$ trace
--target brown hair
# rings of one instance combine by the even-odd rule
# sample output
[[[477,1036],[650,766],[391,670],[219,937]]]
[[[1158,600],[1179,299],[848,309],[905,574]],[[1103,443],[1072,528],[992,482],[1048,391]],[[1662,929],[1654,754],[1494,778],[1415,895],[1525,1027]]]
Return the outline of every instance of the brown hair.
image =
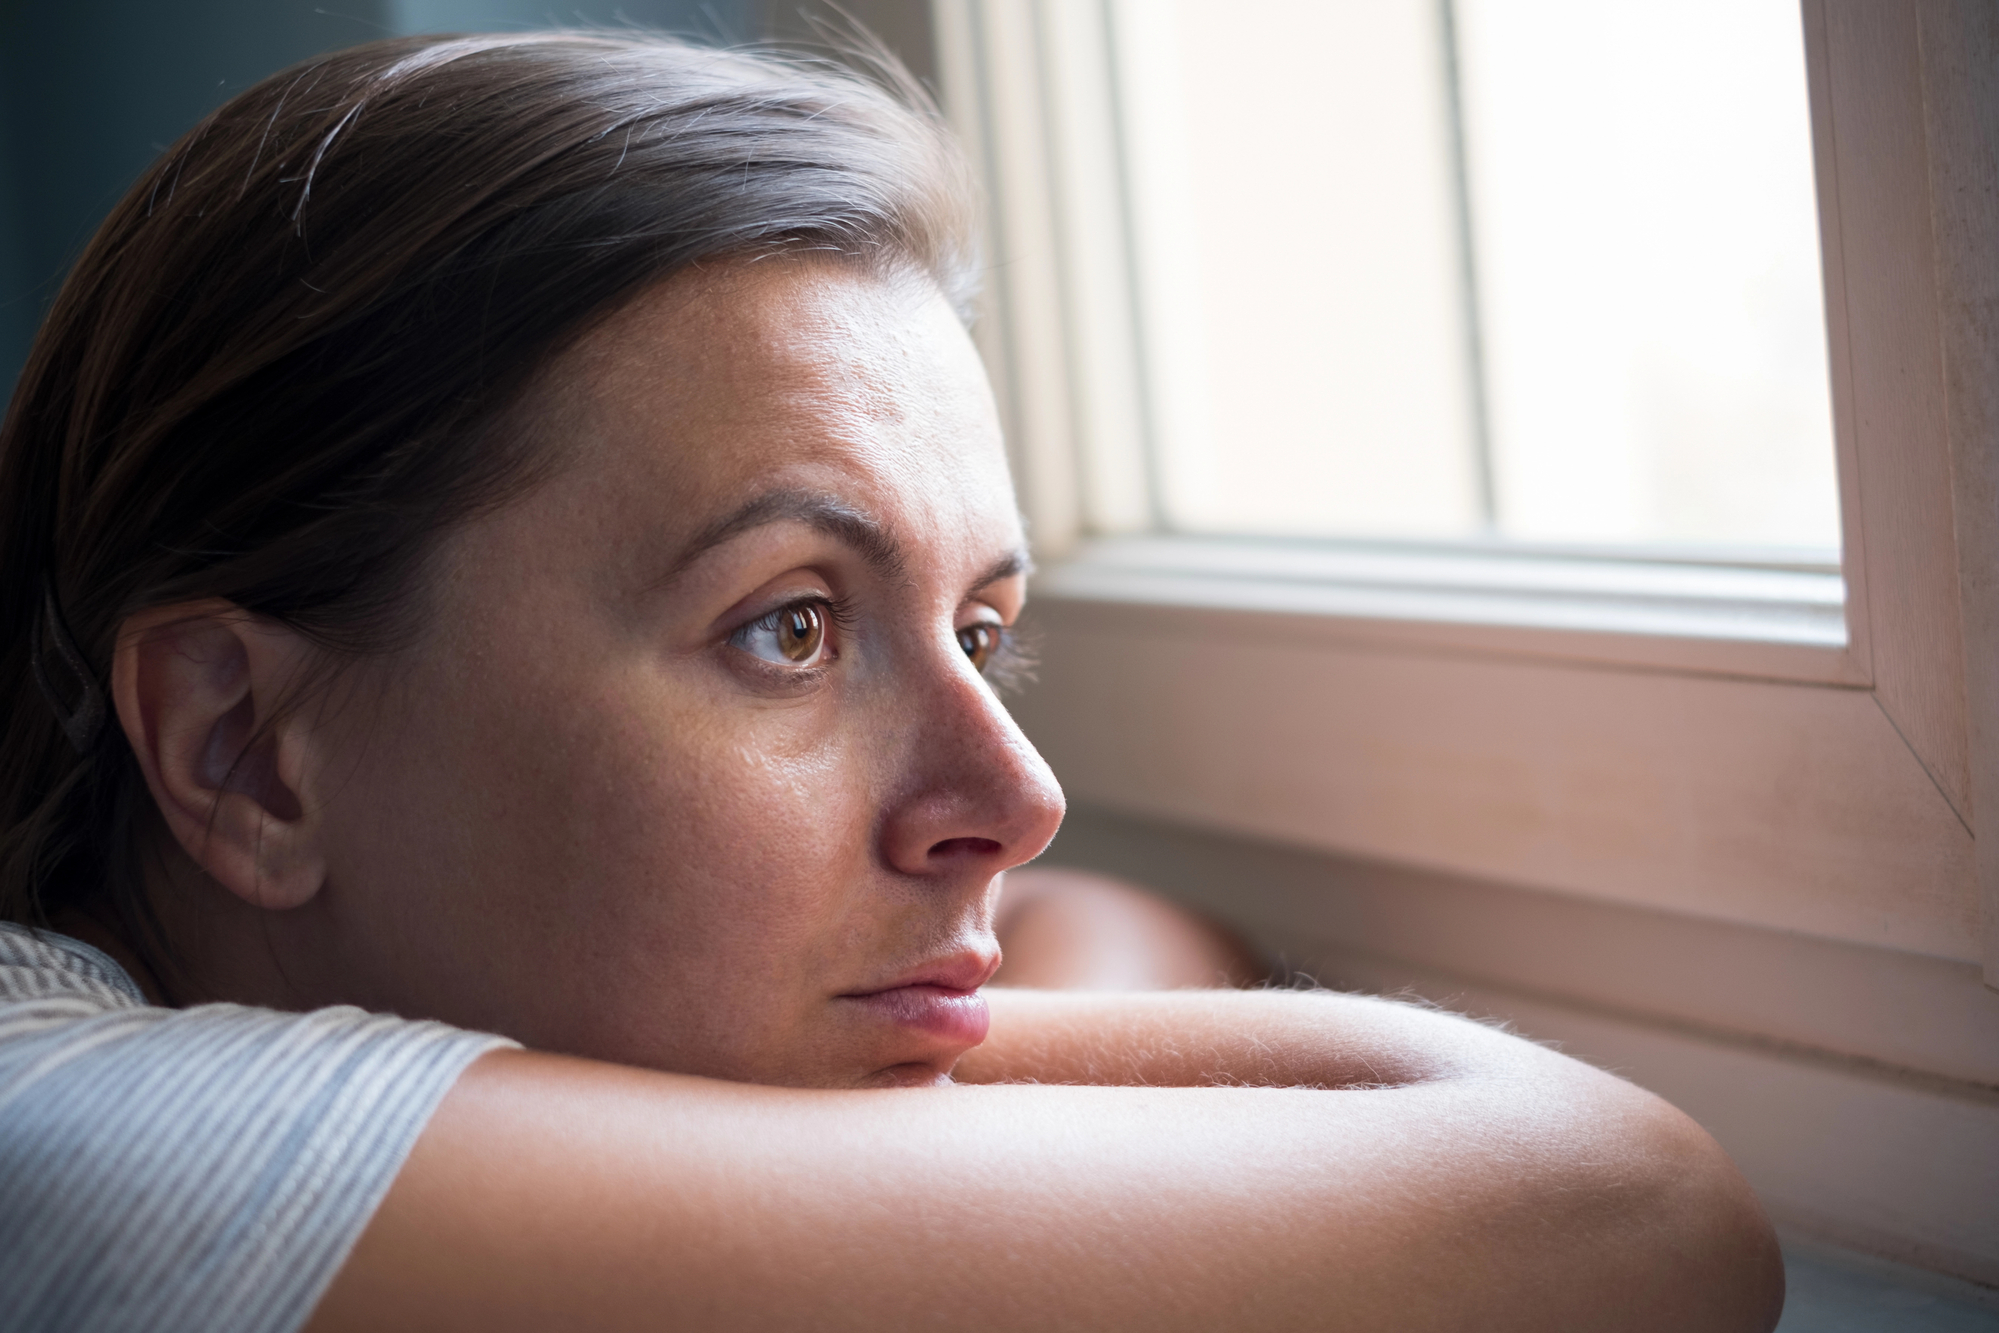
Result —
[[[520,387],[589,324],[661,278],[700,262],[804,248],[927,272],[963,310],[974,273],[967,175],[925,95],[885,57],[863,74],[805,58],[718,51],[638,33],[557,33],[387,40],[317,59],[271,78],[222,107],[172,148],[106,219],[56,299],[19,382],[0,439],[0,916],[41,926],[66,907],[109,909],[134,943],[158,945],[142,893],[140,820],[151,800],[115,717],[94,728],[69,714],[72,697],[100,699],[119,624],[145,607],[216,596],[309,635],[337,656],[382,651],[404,631],[423,559],[449,525],[529,484],[535,458],[497,424]]]

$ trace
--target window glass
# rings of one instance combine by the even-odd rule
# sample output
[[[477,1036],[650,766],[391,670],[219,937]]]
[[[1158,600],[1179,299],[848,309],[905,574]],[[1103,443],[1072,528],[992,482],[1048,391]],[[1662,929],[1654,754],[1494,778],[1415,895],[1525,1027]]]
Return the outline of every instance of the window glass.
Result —
[[[1838,526],[1810,137],[1798,6],[1786,0],[1688,0],[1669,6],[1605,0],[1242,0],[1223,11],[1186,0],[1127,0],[1114,4],[1112,32],[1159,522],[1172,530],[1305,536],[1504,537],[1533,541],[1837,548]]]

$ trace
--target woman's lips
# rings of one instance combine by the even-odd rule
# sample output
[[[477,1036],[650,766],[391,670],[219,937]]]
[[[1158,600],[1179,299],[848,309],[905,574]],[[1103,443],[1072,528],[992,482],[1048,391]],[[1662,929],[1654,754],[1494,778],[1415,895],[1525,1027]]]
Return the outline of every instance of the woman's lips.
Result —
[[[917,983],[846,997],[899,1026],[919,1030],[941,1041],[970,1048],[985,1040],[991,1018],[984,996],[976,989],[962,989],[929,983]]]
[[[991,1021],[986,1001],[979,991],[1000,966],[998,950],[967,949],[887,979],[891,983],[872,990],[851,992],[842,997],[869,1010],[875,1017],[908,1031],[919,1032],[942,1044],[962,1050],[978,1045],[986,1038]]]

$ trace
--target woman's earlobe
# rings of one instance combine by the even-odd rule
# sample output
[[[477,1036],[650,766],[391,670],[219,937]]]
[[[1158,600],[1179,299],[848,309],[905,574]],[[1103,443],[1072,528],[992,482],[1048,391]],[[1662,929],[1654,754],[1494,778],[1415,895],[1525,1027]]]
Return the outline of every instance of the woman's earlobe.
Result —
[[[313,655],[311,646],[289,629],[258,620],[231,603],[215,600],[147,610],[122,625],[111,671],[113,704],[163,820],[185,853],[218,884],[253,905],[280,911],[301,905],[316,895],[325,878],[321,826],[308,790],[312,730],[303,716],[284,707]]]

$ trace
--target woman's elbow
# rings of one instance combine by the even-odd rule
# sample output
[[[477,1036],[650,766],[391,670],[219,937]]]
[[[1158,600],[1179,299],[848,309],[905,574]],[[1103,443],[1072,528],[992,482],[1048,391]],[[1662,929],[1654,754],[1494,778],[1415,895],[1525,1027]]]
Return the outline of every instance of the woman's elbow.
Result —
[[[1714,1330],[1718,1333],[1767,1333],[1778,1323],[1785,1291],[1781,1253],[1769,1221],[1750,1186],[1719,1144],[1688,1116],[1657,1097],[1626,1085],[1629,1107],[1620,1138],[1595,1186],[1606,1223],[1597,1233],[1613,1252],[1600,1271],[1612,1318],[1603,1326],[1623,1329]]]
[[[1484,1160],[1494,1186],[1484,1272],[1509,1292],[1492,1307],[1520,1315],[1495,1327],[1616,1330],[1620,1333],[1768,1333],[1777,1324],[1784,1298],[1783,1266],[1774,1233],[1752,1189],[1717,1142],[1688,1116],[1655,1095],[1609,1073],[1529,1043],[1494,1039],[1472,1049],[1490,1060],[1464,1075],[1455,1119],[1462,1134],[1470,1119],[1486,1122]]]
[[[1690,1313],[1699,1313],[1702,1322],[1684,1322],[1678,1326],[1767,1332],[1777,1324],[1785,1298],[1785,1280],[1781,1253],[1772,1226],[1752,1188],[1717,1142],[1682,1112],[1659,1101],[1660,1137],[1669,1156],[1661,1167],[1672,1175],[1667,1213],[1673,1229],[1669,1241],[1687,1256],[1681,1280]]]

